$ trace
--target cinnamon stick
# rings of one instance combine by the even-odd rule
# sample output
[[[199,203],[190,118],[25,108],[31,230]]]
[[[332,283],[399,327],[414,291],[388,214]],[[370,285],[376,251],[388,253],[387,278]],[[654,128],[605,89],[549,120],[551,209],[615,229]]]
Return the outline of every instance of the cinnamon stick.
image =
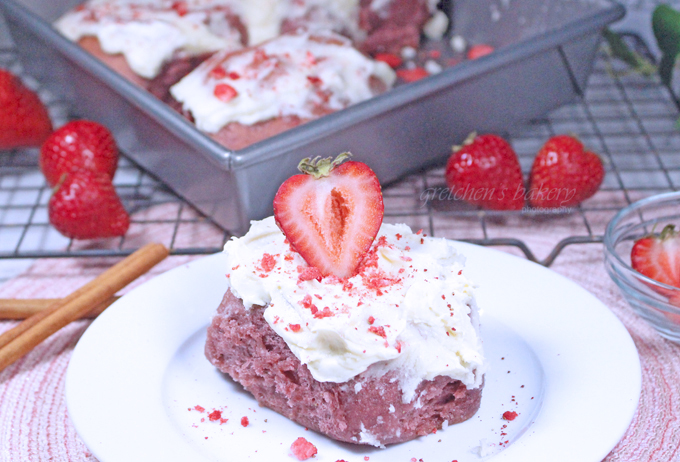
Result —
[[[107,270],[99,276],[65,298],[60,299],[49,307],[28,318],[14,328],[0,335],[0,371],[15,362],[52,334],[87,313],[95,306],[102,303],[131,282],[149,270],[168,255],[168,249],[160,244],[148,244]]]
[[[56,298],[47,298],[43,299],[0,299],[0,320],[20,320],[25,319],[47,308],[61,299]],[[107,300],[103,303],[95,307],[82,318],[95,318],[120,297],[114,296]]]

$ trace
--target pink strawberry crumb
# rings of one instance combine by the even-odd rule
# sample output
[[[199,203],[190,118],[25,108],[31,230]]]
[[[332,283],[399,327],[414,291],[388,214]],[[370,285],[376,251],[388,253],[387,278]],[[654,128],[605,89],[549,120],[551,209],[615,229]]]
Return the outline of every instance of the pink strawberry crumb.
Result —
[[[241,418],[241,424],[243,427],[247,427],[249,424],[249,420],[247,416],[245,416]]]
[[[234,88],[227,84],[221,83],[215,86],[213,93],[215,97],[219,100],[223,102],[228,102],[238,96],[238,92]]]
[[[208,415],[210,421],[216,421],[221,419],[221,411],[217,410],[215,410]]]
[[[299,437],[293,442],[291,446],[291,450],[299,461],[306,460],[312,457],[318,453],[317,448],[303,437]]]
[[[513,421],[518,415],[518,413],[514,411],[506,411],[507,412],[504,412],[502,418],[508,421]]]
[[[369,330],[369,332],[373,333],[381,337],[386,338],[386,334],[383,326],[375,327],[377,326],[370,326],[368,330]]]
[[[276,264],[276,260],[271,254],[265,253],[264,254],[261,260],[260,264],[264,272],[270,272],[275,268]]]
[[[300,273],[298,277],[298,283],[306,281],[315,279],[319,281],[324,277],[321,272],[318,268],[314,267],[306,267],[298,266],[297,270]]]
[[[329,307],[325,306],[322,311],[318,311],[316,312],[312,311],[313,316],[318,319],[321,319],[326,317],[330,317],[334,316],[333,312],[331,312]]]

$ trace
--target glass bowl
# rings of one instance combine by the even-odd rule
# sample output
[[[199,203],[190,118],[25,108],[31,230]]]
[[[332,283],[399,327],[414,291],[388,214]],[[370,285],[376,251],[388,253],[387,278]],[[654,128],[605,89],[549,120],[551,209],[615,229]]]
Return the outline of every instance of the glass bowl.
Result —
[[[607,271],[633,309],[648,322],[664,337],[680,344],[680,288],[667,285],[651,279],[632,269],[630,256],[633,245],[636,240],[652,233],[659,233],[668,224],[674,224],[680,231],[680,192],[671,192],[657,195],[641,200],[621,210],[608,224],[604,238],[605,267]]]

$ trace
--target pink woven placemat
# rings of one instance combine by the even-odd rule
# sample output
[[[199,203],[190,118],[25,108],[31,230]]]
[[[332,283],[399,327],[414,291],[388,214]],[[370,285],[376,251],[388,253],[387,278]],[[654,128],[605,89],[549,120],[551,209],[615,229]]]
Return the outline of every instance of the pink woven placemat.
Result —
[[[605,460],[633,462],[680,461],[680,347],[662,338],[631,310],[605,272],[602,261],[602,247],[598,243],[567,247],[551,268],[575,281],[593,293],[618,316],[630,333],[638,349],[642,364],[643,384],[641,397],[637,412],[627,433]],[[64,395],[65,372],[74,346],[88,325],[89,321],[79,321],[55,334],[20,361],[0,373],[0,462],[15,461],[46,461],[91,462],[95,460],[76,433],[68,417]],[[38,260],[28,271],[0,286],[0,298],[61,297],[66,295],[110,266],[114,259],[65,259],[61,260]],[[151,277],[188,261],[190,257],[170,257],[127,290]],[[0,332],[11,328],[16,322],[0,321]],[[549,246],[538,238],[531,243],[534,249]]]

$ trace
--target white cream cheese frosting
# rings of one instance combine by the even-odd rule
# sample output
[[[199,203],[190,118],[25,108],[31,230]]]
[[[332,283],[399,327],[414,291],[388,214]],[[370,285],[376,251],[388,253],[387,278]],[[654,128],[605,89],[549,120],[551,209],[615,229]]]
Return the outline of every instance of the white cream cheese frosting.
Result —
[[[249,45],[255,45],[274,38],[281,33],[281,28],[285,20],[295,21],[304,20],[306,29],[310,31],[333,31],[337,32],[348,31],[352,37],[357,38],[360,34],[358,23],[359,11],[359,0],[231,0],[230,4],[239,15],[249,31]]]
[[[364,39],[365,31],[361,31],[359,18],[361,8],[359,0],[225,0],[238,13],[249,32],[249,45],[255,45],[278,36],[285,21],[299,22],[304,23],[305,29],[312,32],[323,31],[341,32],[348,35],[355,40],[360,40]],[[373,0],[368,5],[369,9],[385,16],[392,0]],[[428,0],[427,4],[431,13],[436,12],[438,0]]]
[[[292,249],[272,217],[252,223],[249,232],[241,238],[233,238],[225,246],[229,284],[232,291],[248,309],[255,305],[266,306],[264,318],[274,331],[283,338],[297,358],[307,366],[315,380],[342,383],[369,369],[369,374],[383,374],[396,370],[405,403],[415,399],[415,391],[421,380],[430,380],[440,375],[460,380],[470,389],[481,385],[484,363],[477,305],[474,296],[474,286],[464,275],[464,259],[449,240],[415,234],[405,225],[383,224],[357,275],[347,279],[317,276],[297,252]]]
[[[311,119],[332,111],[336,111],[374,96],[371,80],[375,78],[383,82],[385,89],[390,88],[396,79],[394,72],[383,62],[372,60],[353,48],[349,40],[336,34],[313,35],[309,33],[283,35],[258,46],[235,53],[219,52],[202,64],[172,87],[170,91],[174,98],[182,104],[183,109],[191,113],[198,128],[209,133],[215,133],[228,124],[234,122],[249,125],[278,117],[296,116],[302,119]]]
[[[186,0],[181,2],[169,0],[91,0],[67,13],[55,22],[55,27],[70,40],[75,41],[87,36],[97,37],[103,51],[110,54],[122,54],[133,71],[142,77],[150,79],[158,75],[164,63],[174,57],[177,52],[195,55],[227,49],[235,50],[242,47],[240,32],[231,26],[227,20],[228,4],[225,0]]]

